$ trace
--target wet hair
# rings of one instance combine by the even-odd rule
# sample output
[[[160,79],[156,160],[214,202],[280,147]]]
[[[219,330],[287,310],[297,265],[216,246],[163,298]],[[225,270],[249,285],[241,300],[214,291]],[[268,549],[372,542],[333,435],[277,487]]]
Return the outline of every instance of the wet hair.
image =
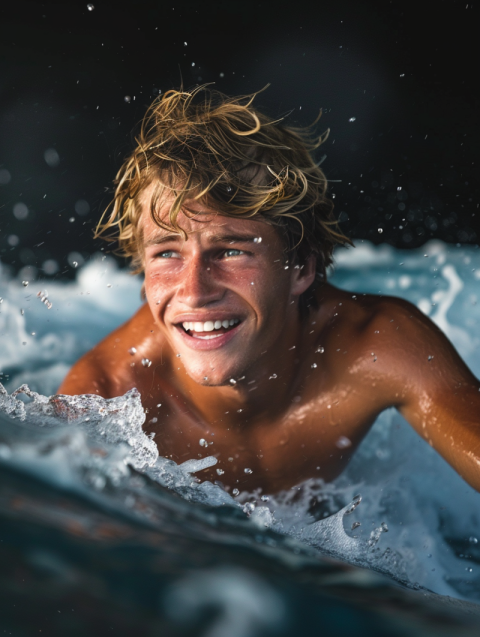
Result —
[[[327,179],[312,155],[328,137],[328,131],[319,136],[313,132],[321,114],[309,128],[296,128],[283,125],[283,119],[274,120],[255,109],[252,104],[257,94],[231,98],[205,85],[189,90],[170,90],[153,102],[144,116],[133,152],[125,160],[116,177],[114,199],[103,215],[96,230],[96,236],[117,242],[119,254],[131,258],[134,273],[143,270],[142,230],[139,223],[143,207],[147,203],[153,220],[160,227],[188,238],[178,221],[179,211],[193,219],[197,215],[188,208],[188,200],[198,200],[221,215],[234,218],[250,218],[267,223],[277,228],[284,241],[287,262],[301,266],[310,255],[316,256],[316,281],[301,297],[301,309],[315,304],[314,292],[319,283],[326,280],[326,269],[332,262],[332,253],[335,245],[352,244],[339,228],[333,212],[333,202],[327,195]],[[159,218],[160,203],[170,196],[172,203],[167,217]],[[153,184],[150,202],[144,202],[145,189]]]

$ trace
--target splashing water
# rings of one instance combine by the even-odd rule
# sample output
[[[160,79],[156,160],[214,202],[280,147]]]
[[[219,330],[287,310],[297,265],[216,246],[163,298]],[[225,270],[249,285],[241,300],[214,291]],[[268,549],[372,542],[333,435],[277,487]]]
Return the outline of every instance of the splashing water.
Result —
[[[0,390],[0,462],[99,501],[108,506],[153,523],[159,518],[154,488],[167,488],[184,500],[210,506],[212,525],[222,509],[229,514],[233,527],[247,525],[268,545],[280,541],[272,539],[272,531],[284,535],[286,548],[307,545],[333,557],[390,574],[400,581],[464,599],[479,600],[480,581],[479,516],[480,495],[470,488],[392,409],[381,415],[344,473],[330,485],[316,479],[267,498],[262,493],[241,493],[235,499],[219,487],[194,476],[203,469],[217,463],[215,458],[192,459],[180,464],[159,456],[155,442],[141,430],[145,417],[139,393],[134,389],[109,401],[96,396],[59,396],[53,394],[71,364],[140,306],[140,281],[117,269],[111,260],[93,260],[78,270],[76,283],[50,283],[48,294],[55,304],[50,312],[4,272],[0,277],[0,296],[5,299],[0,310],[0,356],[3,385]],[[351,291],[398,295],[408,299],[434,320],[453,342],[475,374],[479,375],[480,311],[476,292],[480,275],[480,253],[474,247],[453,248],[433,241],[417,251],[399,251],[387,246],[374,247],[364,241],[354,250],[338,250],[332,283]],[[105,291],[106,280],[113,285]],[[21,316],[19,306],[27,310]]]

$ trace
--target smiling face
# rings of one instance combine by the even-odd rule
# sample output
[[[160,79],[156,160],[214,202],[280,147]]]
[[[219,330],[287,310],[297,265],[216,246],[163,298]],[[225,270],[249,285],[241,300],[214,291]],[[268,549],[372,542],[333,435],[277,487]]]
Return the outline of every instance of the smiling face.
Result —
[[[263,354],[276,351],[280,345],[288,342],[297,331],[299,321],[298,298],[314,280],[314,261],[307,263],[303,269],[296,268],[291,264],[286,268],[287,257],[277,229],[261,221],[220,216],[199,202],[188,202],[188,209],[196,213],[195,221],[180,213],[178,222],[188,235],[188,240],[159,228],[152,219],[146,205],[141,222],[144,246],[145,288],[148,303],[155,321],[183,364],[187,373],[196,383],[213,386],[225,385],[253,370]],[[168,203],[159,211],[162,218],[168,218]]]

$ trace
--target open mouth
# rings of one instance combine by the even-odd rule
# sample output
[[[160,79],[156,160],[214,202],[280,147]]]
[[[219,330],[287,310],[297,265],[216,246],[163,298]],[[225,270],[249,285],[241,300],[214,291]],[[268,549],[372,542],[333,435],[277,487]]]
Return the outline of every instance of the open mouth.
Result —
[[[225,319],[223,320],[211,320],[203,322],[189,321],[184,322],[178,325],[185,333],[194,338],[205,340],[210,340],[221,337],[223,335],[232,330],[240,323],[240,319]]]

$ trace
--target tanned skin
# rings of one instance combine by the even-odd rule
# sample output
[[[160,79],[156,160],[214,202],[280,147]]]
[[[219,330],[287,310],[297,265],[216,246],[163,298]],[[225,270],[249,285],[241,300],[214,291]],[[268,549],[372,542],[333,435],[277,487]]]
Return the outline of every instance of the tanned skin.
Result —
[[[289,262],[277,229],[260,220],[225,218],[198,202],[188,202],[197,215],[193,220],[180,213],[179,222],[189,235],[187,241],[156,226],[146,205],[140,225],[144,246],[146,304],[128,321],[108,336],[75,364],[58,391],[63,394],[96,394],[110,399],[136,386],[148,413],[143,430],[154,435],[161,455],[180,463],[188,459],[214,455],[219,464],[202,472],[202,478],[221,482],[228,488],[277,492],[314,476],[330,481],[341,473],[380,412],[395,406],[413,427],[473,487],[480,491],[480,385],[441,331],[412,305],[402,299],[344,292],[326,283],[317,290],[318,307],[301,319],[298,298],[313,284],[315,263],[312,257],[300,268]],[[185,331],[181,323],[238,319],[232,328],[203,332]],[[206,449],[198,444],[203,437],[209,443]],[[151,366],[142,366],[142,358],[151,361]],[[168,215],[167,201],[162,214]]]

